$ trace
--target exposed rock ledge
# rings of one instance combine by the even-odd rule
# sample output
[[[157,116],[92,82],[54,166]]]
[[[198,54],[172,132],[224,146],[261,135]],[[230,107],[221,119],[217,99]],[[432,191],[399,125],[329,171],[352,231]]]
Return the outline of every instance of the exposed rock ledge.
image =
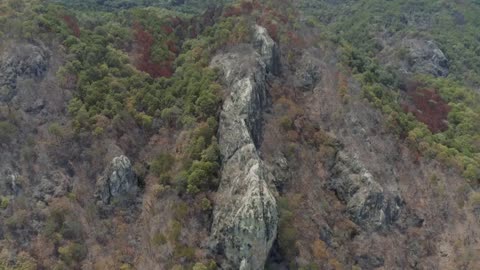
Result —
[[[259,156],[256,146],[261,136],[261,115],[266,103],[266,80],[267,72],[272,71],[275,63],[272,59],[276,53],[276,45],[266,34],[263,28],[257,27],[255,46],[259,52],[257,52],[249,45],[240,46],[228,53],[216,56],[212,61],[212,66],[220,68],[223,72],[226,83],[230,93],[224,103],[220,117],[219,130],[219,142],[222,159],[222,175],[217,195],[212,228],[212,245],[215,252],[222,255],[224,259],[220,263],[222,269],[234,269],[251,270],[264,269],[265,262],[276,235],[278,219],[275,199],[267,184],[270,175]]]
[[[367,230],[375,230],[387,228],[395,223],[399,219],[401,211],[404,205],[403,200],[397,195],[390,194],[386,193],[379,183],[375,181],[371,173],[361,164],[355,159],[350,157],[344,152],[340,151],[337,155],[334,167],[332,169],[332,175],[328,184],[330,189],[332,189],[340,200],[346,203],[347,211],[353,221]]]

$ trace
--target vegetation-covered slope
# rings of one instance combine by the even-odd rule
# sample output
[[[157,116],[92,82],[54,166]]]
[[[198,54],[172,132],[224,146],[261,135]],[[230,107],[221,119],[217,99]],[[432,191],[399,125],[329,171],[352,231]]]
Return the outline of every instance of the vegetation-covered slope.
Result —
[[[343,48],[343,62],[362,82],[366,98],[382,109],[392,122],[392,128],[405,137],[428,157],[438,157],[464,172],[464,176],[471,180],[477,181],[480,175],[478,139],[479,128],[475,120],[480,112],[479,101],[480,48],[478,41],[479,17],[480,7],[477,2],[467,1],[453,3],[446,1],[305,1],[301,5],[311,23],[320,26],[334,42]],[[415,58],[416,49],[404,44],[411,41],[418,42],[424,40],[435,43],[447,59],[448,73],[441,76],[428,72],[410,72],[406,74],[401,72],[402,68],[395,64],[404,61],[412,65],[423,60]],[[431,97],[430,90],[440,95],[436,98]],[[415,117],[427,126],[416,124]],[[421,98],[413,92],[424,91]],[[435,109],[429,108],[433,101]],[[446,128],[437,128],[443,124]],[[428,58],[428,54],[421,57]]]
[[[335,1],[328,0],[298,1],[272,0],[259,1],[127,0],[7,0],[0,3],[0,269],[223,269],[261,265],[268,253],[267,269],[477,269],[478,262],[480,154],[480,5],[475,1]]]

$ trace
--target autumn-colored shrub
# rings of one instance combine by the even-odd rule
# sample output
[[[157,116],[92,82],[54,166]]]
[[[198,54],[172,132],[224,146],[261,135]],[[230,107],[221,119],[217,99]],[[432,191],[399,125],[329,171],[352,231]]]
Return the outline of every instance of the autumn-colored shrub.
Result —
[[[313,256],[317,259],[325,259],[329,257],[329,255],[326,244],[324,241],[320,240],[317,240],[313,242],[311,247]]]
[[[225,17],[231,17],[238,16],[242,14],[242,9],[239,7],[233,6],[229,6],[224,10],[223,15]]]
[[[440,97],[436,90],[422,88],[420,84],[416,83],[413,83],[408,86],[407,93],[411,99],[411,104],[406,104],[403,106],[405,111],[411,113],[421,122],[427,125],[430,130],[434,133],[442,132],[448,129],[448,114],[451,110],[449,105]]]
[[[135,38],[135,42],[139,56],[136,62],[136,66],[138,69],[147,73],[151,76],[155,78],[160,77],[170,77],[173,75],[172,60],[167,60],[160,63],[154,63],[152,60],[152,47],[154,43],[154,39],[152,35],[148,32],[138,22],[134,24]],[[169,30],[170,28],[166,29]]]
[[[281,128],[285,131],[288,131],[293,129],[294,127],[292,119],[288,116],[284,116],[279,119],[279,124]]]
[[[73,17],[69,15],[65,15],[62,17],[63,21],[67,24],[67,26],[77,38],[78,37],[80,36],[80,29],[77,21],[76,18]]]

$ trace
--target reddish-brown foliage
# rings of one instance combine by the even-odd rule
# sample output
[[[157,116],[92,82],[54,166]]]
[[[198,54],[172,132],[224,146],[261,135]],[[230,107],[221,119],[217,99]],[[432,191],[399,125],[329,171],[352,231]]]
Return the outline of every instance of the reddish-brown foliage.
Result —
[[[264,26],[270,36],[273,40],[278,41],[278,29],[277,25],[271,22],[267,22],[262,26]]]
[[[229,17],[238,16],[242,14],[242,11],[240,7],[227,7],[224,12],[223,15],[225,17]]]
[[[305,45],[305,43],[303,39],[298,36],[295,32],[290,31],[290,32],[287,33],[289,40],[291,46],[298,48],[304,47]]]
[[[407,93],[411,99],[411,104],[404,104],[403,107],[406,112],[410,112],[421,122],[427,125],[430,130],[434,133],[445,131],[448,127],[447,118],[451,108],[440,96],[435,89],[424,89],[419,83],[411,83],[407,88]]]
[[[252,12],[254,8],[254,7],[253,3],[249,2],[242,2],[240,6],[242,10],[243,14],[247,14]]]
[[[170,20],[170,24],[171,22],[172,27],[174,27],[174,28],[178,26],[183,22],[182,19],[176,16],[174,18],[173,16]]]
[[[167,46],[169,51],[177,55],[179,52],[180,51],[176,44],[173,40],[168,40],[166,43]]]
[[[154,39],[152,35],[146,31],[144,29],[139,23],[134,23],[135,37],[135,41],[139,55],[139,56],[136,62],[136,67],[140,70],[149,74],[153,77],[171,77],[173,74],[172,61],[165,61],[161,63],[153,63],[151,60],[151,49],[154,42]]]
[[[237,6],[232,6],[226,7],[223,13],[224,18],[225,17],[230,17],[243,15],[252,13],[253,10],[260,10],[261,8],[261,4],[256,1],[251,2],[249,1],[243,1]]]
[[[173,28],[171,26],[167,25],[162,25],[164,26],[161,26],[162,31],[166,34],[168,35],[172,33],[173,32]]]
[[[64,15],[62,18],[67,25],[67,26],[77,38],[78,37],[80,36],[80,29],[77,20],[73,17],[68,15]]]

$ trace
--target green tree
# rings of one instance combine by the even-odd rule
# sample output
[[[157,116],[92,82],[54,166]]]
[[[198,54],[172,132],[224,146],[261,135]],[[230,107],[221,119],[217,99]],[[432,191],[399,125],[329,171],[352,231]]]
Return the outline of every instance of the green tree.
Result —
[[[156,175],[159,176],[166,173],[170,172],[175,162],[175,161],[174,157],[167,153],[160,153],[152,162],[150,166],[150,170]]]

